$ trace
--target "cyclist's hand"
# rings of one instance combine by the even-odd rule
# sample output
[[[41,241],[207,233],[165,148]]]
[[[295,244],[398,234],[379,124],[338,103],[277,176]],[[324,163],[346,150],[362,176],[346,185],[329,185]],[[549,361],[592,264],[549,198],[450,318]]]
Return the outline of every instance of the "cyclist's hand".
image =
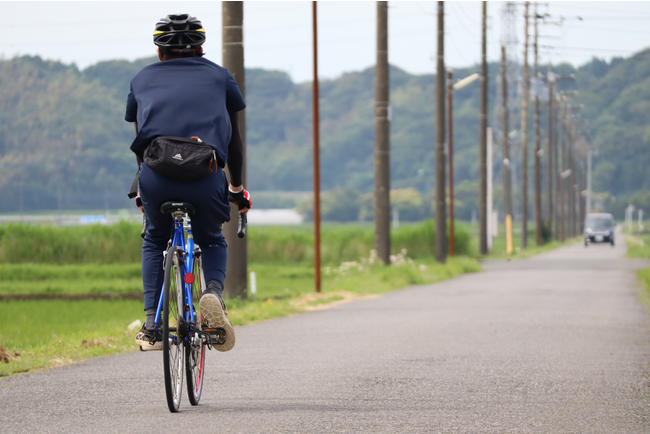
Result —
[[[232,185],[229,189],[229,201],[236,204],[239,209],[239,213],[247,213],[252,206],[252,201],[249,192],[242,187],[240,191],[233,191]]]
[[[139,191],[137,195],[135,198],[135,202],[136,206],[140,208],[140,209],[144,214],[144,208],[140,196]]]

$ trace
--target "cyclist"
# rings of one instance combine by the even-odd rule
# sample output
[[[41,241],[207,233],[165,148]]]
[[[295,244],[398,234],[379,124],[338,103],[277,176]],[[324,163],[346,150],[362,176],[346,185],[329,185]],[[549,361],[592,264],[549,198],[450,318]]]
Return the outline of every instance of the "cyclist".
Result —
[[[207,285],[199,303],[204,319],[210,328],[222,327],[226,333],[225,343],[214,346],[218,351],[229,351],[235,344],[234,330],[228,318],[222,296],[227,260],[227,245],[222,232],[222,223],[230,220],[230,202],[237,204],[240,213],[246,213],[251,206],[250,196],[242,184],[243,150],[237,120],[239,112],[246,107],[239,89],[231,73],[224,68],[204,58],[202,45],[205,41],[205,32],[199,20],[187,14],[167,15],[156,24],[153,36],[160,62],[146,67],[133,78],[127,101],[125,121],[135,123],[136,136],[130,148],[136,155],[139,166],[138,196],[136,203],[144,213],[147,227],[142,245],[142,267],[144,302],[146,321],[134,340],[144,350],[162,350],[162,336],[155,332],[154,319],[164,279],[163,257],[173,226],[172,216],[160,212],[161,203],[172,200],[181,200],[193,203],[198,210],[192,215],[193,237],[202,250],[204,272]],[[143,163],[143,153],[151,141],[159,136],[198,137],[215,150],[219,167],[217,171],[195,181],[183,181],[160,175]],[[227,162],[231,178],[229,184],[223,169]]]

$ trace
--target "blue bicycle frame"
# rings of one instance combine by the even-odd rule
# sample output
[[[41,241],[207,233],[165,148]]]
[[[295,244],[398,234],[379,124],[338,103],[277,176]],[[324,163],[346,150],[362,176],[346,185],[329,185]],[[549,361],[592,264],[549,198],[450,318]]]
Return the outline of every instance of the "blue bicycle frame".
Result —
[[[190,217],[187,217],[188,226],[185,226],[182,219],[178,220],[174,219],[174,233],[171,245],[176,247],[179,254],[179,259],[183,258],[184,264],[180,267],[181,273],[181,278],[183,289],[183,309],[185,322],[194,324],[195,316],[194,309],[190,308],[186,310],[185,306],[192,306],[192,284],[185,281],[185,276],[193,272],[192,268],[194,261],[194,253],[195,245],[192,233]],[[164,292],[164,281],[161,292],[155,318],[156,327],[162,325],[161,320]],[[187,230],[187,243],[185,239],[185,230]],[[199,279],[201,276],[194,276],[194,279]]]

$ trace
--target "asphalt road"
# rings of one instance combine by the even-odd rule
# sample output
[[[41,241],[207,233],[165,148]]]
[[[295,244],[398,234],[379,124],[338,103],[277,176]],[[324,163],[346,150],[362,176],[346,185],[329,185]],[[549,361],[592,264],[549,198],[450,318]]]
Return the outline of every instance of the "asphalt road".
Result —
[[[110,432],[335,433],[650,433],[650,320],[646,307],[639,303],[635,269],[649,267],[649,261],[623,259],[624,245],[571,246],[526,260],[487,262],[484,271],[432,285],[410,288],[373,299],[358,300],[329,309],[237,328],[237,346],[229,353],[210,352],[201,406],[191,407],[185,397],[179,413],[170,415],[165,403],[161,353],[133,353],[96,359],[47,371],[0,380],[0,433],[72,432],[99,433]]]

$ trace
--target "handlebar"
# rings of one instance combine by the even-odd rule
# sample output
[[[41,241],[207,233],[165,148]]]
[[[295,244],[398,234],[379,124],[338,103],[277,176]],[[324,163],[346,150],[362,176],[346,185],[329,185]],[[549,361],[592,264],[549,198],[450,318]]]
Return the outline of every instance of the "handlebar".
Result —
[[[237,234],[238,238],[244,238],[246,234],[247,218],[247,214],[243,213],[239,214],[238,221],[238,227]],[[147,229],[147,225],[146,218],[144,212],[142,220],[143,225],[141,233],[141,237],[144,238]]]
[[[237,236],[240,238],[244,238],[246,232],[247,218],[247,214],[245,213],[241,213],[243,214],[239,214],[238,223],[238,227]]]

